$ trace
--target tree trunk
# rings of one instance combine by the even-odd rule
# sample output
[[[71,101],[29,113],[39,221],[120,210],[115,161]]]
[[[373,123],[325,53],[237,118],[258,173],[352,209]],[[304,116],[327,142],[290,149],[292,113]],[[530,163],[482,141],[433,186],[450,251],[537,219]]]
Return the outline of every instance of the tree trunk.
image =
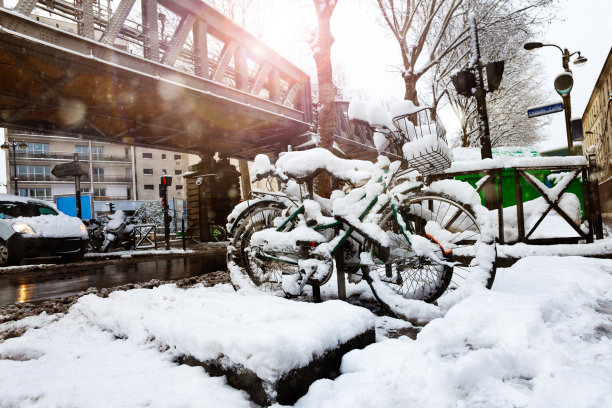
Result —
[[[319,124],[320,146],[331,151],[333,150],[333,140],[335,124],[335,105],[336,89],[333,82],[331,58],[331,47],[334,41],[330,28],[330,20],[336,4],[336,0],[313,0],[314,2],[318,20],[318,37],[313,43],[313,55],[316,63],[319,94]],[[317,184],[317,193],[325,198],[331,196],[331,182],[328,174],[322,174],[318,177]]]
[[[418,79],[415,75],[405,74],[403,78],[405,85],[405,100],[409,100],[413,102],[415,106],[418,106],[418,96],[417,92],[416,85]]]

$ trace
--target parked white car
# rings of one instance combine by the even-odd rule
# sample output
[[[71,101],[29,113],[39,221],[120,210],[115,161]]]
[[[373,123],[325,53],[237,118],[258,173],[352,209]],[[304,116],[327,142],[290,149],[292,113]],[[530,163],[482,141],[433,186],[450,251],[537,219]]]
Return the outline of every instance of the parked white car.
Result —
[[[0,194],[0,267],[14,264],[20,262],[22,258],[50,256],[60,256],[67,260],[77,260],[83,257],[88,241],[87,231],[80,219],[63,214],[52,204],[41,200],[5,194]]]

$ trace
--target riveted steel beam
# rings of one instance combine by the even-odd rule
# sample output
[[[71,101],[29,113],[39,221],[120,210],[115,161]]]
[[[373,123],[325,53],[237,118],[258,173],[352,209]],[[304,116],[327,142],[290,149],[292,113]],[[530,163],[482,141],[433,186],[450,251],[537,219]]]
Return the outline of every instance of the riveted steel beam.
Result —
[[[196,18],[194,14],[190,13],[182,18],[173,36],[169,46],[161,62],[166,65],[174,66],[180,52],[195,22]]]
[[[15,10],[22,14],[29,16],[32,12],[36,5],[37,1],[38,0],[20,0],[15,7]]]
[[[195,64],[195,71],[196,75],[209,79],[208,54],[207,25],[202,19],[197,19],[194,26],[194,42]]]
[[[109,25],[103,34],[100,40],[103,44],[113,45],[129,13],[135,2],[135,0],[121,0],[110,20]]]
[[[295,102],[297,98],[302,87],[302,83],[296,82],[289,90],[285,99],[283,103],[283,105],[288,106],[292,106]]]
[[[142,21],[143,27],[143,40],[144,54],[145,58],[149,59],[156,62],[159,62],[159,44],[157,0],[141,0]]]
[[[94,23],[93,4],[92,0],[78,0],[77,3],[78,13],[77,17],[78,23],[78,34],[87,38],[94,39]]]
[[[220,56],[217,67],[212,79],[217,82],[221,82],[225,76],[232,58],[236,49],[238,45],[236,41],[231,41],[225,45]]]
[[[272,68],[269,63],[264,63],[260,69],[258,73],[250,93],[256,96],[258,96],[267,78],[270,73]]]

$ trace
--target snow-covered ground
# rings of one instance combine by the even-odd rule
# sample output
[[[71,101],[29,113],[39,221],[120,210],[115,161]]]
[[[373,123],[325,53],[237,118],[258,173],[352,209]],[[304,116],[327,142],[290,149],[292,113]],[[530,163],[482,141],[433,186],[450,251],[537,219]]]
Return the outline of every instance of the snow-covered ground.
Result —
[[[77,302],[66,315],[42,315],[0,325],[0,331],[18,325],[33,327],[20,337],[9,339],[0,344],[0,406],[74,406],[78,407],[143,406],[204,406],[227,407],[250,406],[247,395],[228,386],[223,378],[206,376],[204,369],[173,364],[174,357],[186,348],[203,356],[232,352],[260,368],[302,359],[305,351],[326,344],[341,332],[350,333],[356,325],[377,322],[377,342],[363,350],[352,351],[344,357],[340,376],[334,380],[318,380],[295,405],[301,407],[385,407],[408,406],[433,407],[612,407],[612,260],[571,257],[526,257],[510,268],[500,270],[492,291],[475,290],[421,330],[416,339],[386,336],[410,325],[387,317],[377,317],[366,310],[334,300],[317,305],[247,293],[235,293],[228,285],[209,288],[178,289],[170,285],[148,290],[142,289],[120,292],[103,299],[90,295]],[[262,333],[273,326],[279,339],[271,343]],[[292,334],[301,337],[297,344],[285,344]],[[351,323],[340,325],[338,316]],[[322,327],[313,331],[313,321]]]

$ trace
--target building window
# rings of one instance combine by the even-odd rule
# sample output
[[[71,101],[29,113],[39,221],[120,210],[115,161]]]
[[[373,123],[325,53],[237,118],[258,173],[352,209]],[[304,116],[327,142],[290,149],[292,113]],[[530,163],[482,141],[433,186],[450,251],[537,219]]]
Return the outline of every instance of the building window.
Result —
[[[102,167],[93,167],[92,170],[92,177],[94,182],[99,181],[104,181],[105,169]]]
[[[49,154],[49,143],[32,143],[28,142],[28,148],[24,149],[17,147],[16,153],[19,154],[25,155],[25,154],[36,157],[45,156]]]
[[[132,177],[132,169],[130,168],[126,168],[125,170],[125,174],[127,179],[131,179]]]
[[[129,187],[126,189],[127,195],[127,199],[130,200],[132,199],[132,189],[133,188]]]
[[[177,175],[182,175],[182,170],[175,170],[174,174]]]
[[[88,152],[88,145],[76,145],[75,148],[75,152],[78,154],[79,158],[88,158],[89,153]]]
[[[176,190],[181,190],[183,189],[183,185],[181,184],[177,184],[176,186]]]
[[[104,146],[92,146],[92,155],[94,159],[102,159],[104,154]]]
[[[166,154],[161,154],[161,158],[164,159],[166,159]]]
[[[48,201],[52,201],[53,197],[51,193],[51,188],[20,188],[18,192],[20,196],[34,198]]]
[[[104,188],[94,188],[94,197],[98,198],[101,197],[106,197],[106,189]]]
[[[130,149],[129,147],[125,147],[125,157],[128,158],[130,157]]]
[[[145,184],[144,186],[144,190],[154,190],[154,185],[149,185]]]
[[[143,153],[142,155],[143,159],[152,159],[152,153]]]
[[[174,160],[181,160],[182,156],[179,154],[175,154],[174,156]]]
[[[89,194],[90,192],[90,188],[81,188],[80,191],[81,194]]]
[[[50,181],[50,166],[40,166],[22,165],[18,165],[17,168],[17,175],[18,179],[30,181]]]
[[[143,174],[146,175],[153,175],[153,169],[143,169]]]

